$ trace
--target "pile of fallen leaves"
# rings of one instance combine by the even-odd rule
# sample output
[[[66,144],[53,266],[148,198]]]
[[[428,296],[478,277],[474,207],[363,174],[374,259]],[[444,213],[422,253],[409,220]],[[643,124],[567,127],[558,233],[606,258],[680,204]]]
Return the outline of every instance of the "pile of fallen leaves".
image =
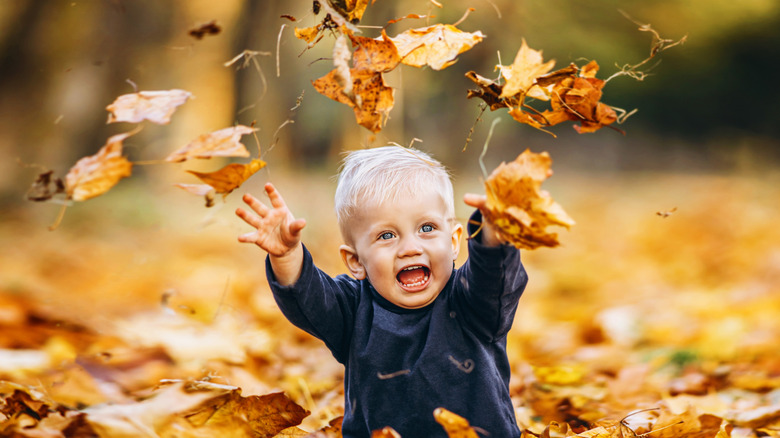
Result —
[[[780,437],[780,356],[777,349],[780,313],[777,206],[765,201],[777,197],[777,182],[696,176],[628,180],[573,180],[562,174],[574,200],[568,209],[578,217],[579,232],[567,236],[557,250],[523,253],[532,279],[507,342],[512,374],[510,392],[524,437]],[[122,236],[106,239],[103,231],[117,228],[109,223],[78,233],[41,233],[20,221],[0,227],[0,237],[16,250],[0,257],[0,435],[25,437],[98,436],[338,436],[338,423],[343,411],[342,368],[321,343],[291,326],[277,310],[264,283],[257,255],[233,243],[237,230],[227,226],[187,232],[178,216],[191,217],[198,207],[173,214],[164,230],[125,229]],[[326,233],[310,236],[312,251],[328,272],[338,273],[338,260],[329,263],[338,246]],[[452,437],[481,436],[453,412],[439,411],[433,414]],[[304,178],[300,183],[321,199],[325,189]],[[739,227],[729,212],[740,211]]]

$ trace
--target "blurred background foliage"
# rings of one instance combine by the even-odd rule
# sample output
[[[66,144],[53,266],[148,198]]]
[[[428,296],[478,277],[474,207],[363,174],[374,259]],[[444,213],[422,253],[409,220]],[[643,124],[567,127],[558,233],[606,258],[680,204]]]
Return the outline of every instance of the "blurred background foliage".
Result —
[[[778,90],[771,84],[780,58],[780,4],[773,0],[658,0],[650,2],[639,0],[442,0],[443,9],[419,0],[378,0],[368,8],[361,25],[382,26],[390,19],[414,13],[436,16],[428,22],[455,23],[470,6],[476,9],[459,27],[466,31],[481,30],[488,37],[443,72],[403,66],[387,76],[388,83],[396,88],[396,103],[385,129],[376,136],[356,124],[351,110],[316,93],[309,83],[332,69],[329,36],[312,49],[293,37],[293,27],[308,27],[320,21],[311,13],[312,1],[191,0],[185,1],[119,0],[0,0],[0,154],[0,197],[5,206],[24,203],[24,192],[43,166],[63,176],[79,157],[95,153],[110,135],[132,129],[125,124],[107,125],[105,107],[121,94],[142,90],[181,88],[192,92],[196,98],[179,109],[169,126],[144,125],[144,130],[125,145],[132,161],[158,159],[201,134],[238,123],[257,124],[262,151],[270,169],[296,168],[335,174],[339,151],[394,142],[407,145],[415,138],[456,171],[474,171],[492,118],[499,118],[486,163],[489,168],[503,160],[510,160],[527,147],[551,152],[556,169],[598,170],[743,171],[774,164],[778,157]],[[479,102],[465,99],[470,83],[463,75],[468,70],[493,78],[496,63],[510,64],[523,38],[548,59],[556,59],[556,68],[593,59],[601,65],[600,78],[607,78],[622,65],[636,63],[648,57],[652,34],[640,31],[621,11],[638,22],[651,25],[662,37],[677,40],[687,35],[687,42],[660,54],[644,82],[621,76],[608,82],[602,102],[637,113],[620,126],[626,136],[607,128],[595,134],[577,135],[569,124],[556,127],[557,139],[513,121],[504,111],[485,113],[477,124]],[[196,40],[187,31],[213,19],[222,27],[221,33]],[[245,50],[261,52],[245,67],[224,64]],[[388,27],[389,35],[426,24],[426,20],[406,20]],[[167,171],[151,178],[182,179],[180,172]],[[368,26],[362,30],[366,36],[379,36],[380,29]],[[136,166],[136,175],[151,174],[150,166]],[[274,133],[290,117],[296,122]],[[285,13],[298,18],[296,23],[280,17]],[[463,151],[472,125],[471,145]],[[300,108],[290,112],[302,95]]]

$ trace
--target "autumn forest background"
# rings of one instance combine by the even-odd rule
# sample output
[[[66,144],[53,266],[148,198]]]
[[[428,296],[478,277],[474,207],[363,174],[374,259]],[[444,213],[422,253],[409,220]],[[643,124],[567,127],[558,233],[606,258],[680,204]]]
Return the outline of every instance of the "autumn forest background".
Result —
[[[316,25],[311,1],[0,0],[0,312],[0,436],[115,436],[119,435],[206,436],[208,431],[234,436],[301,436],[323,428],[342,414],[341,368],[321,343],[292,327],[278,312],[265,283],[264,253],[235,239],[249,229],[233,213],[245,191],[261,195],[263,183],[273,181],[297,216],[307,218],[304,240],[322,269],[334,275],[345,272],[336,256],[339,241],[332,200],[341,151],[396,143],[426,149],[452,170],[456,194],[484,191],[480,155],[488,171],[528,149],[551,154],[554,174],[542,185],[577,223],[569,230],[559,229],[560,246],[522,252],[530,278],[508,341],[518,422],[529,436],[592,433],[584,436],[653,436],[780,436],[780,171],[780,98],[774,79],[780,58],[780,4],[770,0],[545,1],[525,0],[375,0],[359,22],[364,36],[377,37],[388,21],[412,14],[428,16],[387,25],[388,35],[433,23],[454,23],[474,8],[457,28],[487,36],[444,71],[404,66],[384,76],[395,91],[395,103],[385,126],[376,134],[357,124],[351,109],[316,92],[310,83],[333,69],[333,38],[328,34],[312,48],[294,36],[294,28]],[[659,54],[647,66],[644,80],[618,76],[605,86],[602,102],[635,113],[614,128],[579,135],[568,122],[551,129],[556,137],[513,120],[505,111],[482,111],[478,100],[465,98],[473,84],[463,75],[470,70],[494,79],[494,65],[511,63],[523,40],[561,67],[598,60],[600,79],[649,57],[653,37],[636,23],[648,24],[664,38],[685,42]],[[26,196],[37,175],[50,169],[62,177],[80,158],[97,152],[110,136],[134,129],[131,123],[107,123],[106,107],[118,96],[140,90],[187,89],[194,97],[176,110],[169,124],[140,123],[142,130],[124,142],[125,153],[136,163],[132,175],[101,196],[69,206],[57,230],[51,231],[62,202],[30,202]],[[238,159],[219,158],[165,164],[158,161],[197,136],[239,123],[259,129],[241,140],[268,164],[232,193],[208,206],[174,184],[198,182],[187,170],[212,171]],[[288,419],[308,410],[307,417],[267,429],[254,410],[273,405]],[[189,32],[214,20],[220,31],[197,39]],[[283,391],[289,399],[257,398]],[[468,218],[468,208],[458,205],[459,220]]]

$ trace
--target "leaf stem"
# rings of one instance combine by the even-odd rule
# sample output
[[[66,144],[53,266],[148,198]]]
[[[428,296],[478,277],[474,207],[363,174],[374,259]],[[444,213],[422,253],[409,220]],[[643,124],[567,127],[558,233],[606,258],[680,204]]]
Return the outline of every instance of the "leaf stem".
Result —
[[[484,164],[484,157],[487,151],[489,142],[490,142],[495,126],[501,119],[499,118],[495,118],[492,123],[487,137],[483,146],[483,149],[480,155],[479,159],[479,163],[485,179],[488,179],[488,174]]]

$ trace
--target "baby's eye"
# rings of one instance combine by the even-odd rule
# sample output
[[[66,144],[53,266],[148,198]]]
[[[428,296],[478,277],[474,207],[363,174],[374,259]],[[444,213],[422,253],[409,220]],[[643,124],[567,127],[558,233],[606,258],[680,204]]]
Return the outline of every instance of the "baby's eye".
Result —
[[[434,229],[434,227],[430,224],[426,224],[421,227],[421,231],[424,233],[428,233],[433,231]]]
[[[386,233],[382,233],[379,237],[379,239],[384,240],[388,240],[393,238],[394,236],[394,234],[390,232],[384,232]]]

